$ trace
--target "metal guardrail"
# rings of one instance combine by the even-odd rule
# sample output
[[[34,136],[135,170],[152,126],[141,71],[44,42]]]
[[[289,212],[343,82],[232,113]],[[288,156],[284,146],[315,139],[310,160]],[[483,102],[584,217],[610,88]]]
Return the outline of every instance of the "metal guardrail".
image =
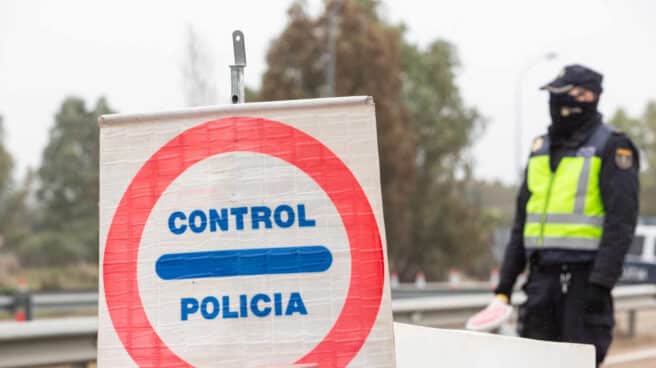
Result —
[[[96,292],[89,291],[57,292],[33,293],[28,291],[24,291],[10,295],[0,295],[0,311],[4,310],[9,313],[14,313],[19,309],[23,311],[27,320],[33,319],[34,311],[63,313],[84,310],[95,311],[98,304],[98,296]]]
[[[47,319],[24,322],[0,322],[0,368],[11,367],[30,367],[60,364],[74,364],[79,367],[83,367],[96,359],[97,317],[81,317],[79,318]],[[445,295],[393,300],[392,305],[395,320],[399,322],[403,321],[437,327],[462,326],[469,316],[487,305],[491,298],[491,294],[487,292],[476,294]],[[617,312],[628,312],[635,326],[637,311],[650,308],[656,308],[656,285],[638,285],[616,287],[613,293]],[[37,308],[47,308],[56,305],[65,305],[77,308],[93,305],[97,302],[97,295],[93,293],[64,293],[57,296],[34,295],[34,303]],[[522,293],[516,293],[513,298],[513,304],[521,303],[525,297]],[[0,297],[0,307],[9,305],[9,298]]]
[[[490,293],[466,295],[448,295],[406,299],[397,299],[392,301],[395,321],[424,325],[434,327],[462,327],[470,316],[483,308],[490,302],[492,297]],[[633,285],[616,287],[613,291],[616,313],[627,313],[628,319],[627,323],[628,327],[627,336],[634,336],[636,332],[636,314],[638,310],[656,308],[656,285]],[[521,292],[514,292],[513,297],[513,305],[518,305],[524,302],[527,297]]]
[[[466,284],[456,289],[446,283],[430,283],[422,288],[417,288],[412,284],[403,284],[392,289],[393,308],[395,315],[402,315],[410,312],[437,311],[448,313],[452,311],[465,311],[478,310],[486,306],[490,301],[491,293],[485,283],[476,283]],[[31,307],[40,311],[54,311],[61,312],[92,309],[97,308],[98,296],[97,292],[83,291],[74,291],[72,292],[56,292],[32,293],[30,297]],[[613,291],[613,296],[619,304],[616,309],[622,310],[632,306],[640,307],[646,303],[645,307],[649,307],[656,302],[656,285],[624,285],[616,287]],[[14,296],[0,295],[0,309],[11,311],[17,306]],[[526,296],[520,291],[513,293],[513,304],[518,305],[524,302]],[[646,298],[650,293],[654,298]],[[438,326],[444,326],[441,322]]]
[[[4,295],[0,295],[0,309],[4,309],[8,310],[12,308],[13,308],[14,302],[14,298],[11,296]]]
[[[39,312],[50,311],[59,313],[82,310],[96,310],[98,302],[98,294],[94,291],[67,291],[63,292],[26,292],[9,295],[0,295],[0,311],[4,310],[8,312],[13,312],[17,307],[21,307],[25,309],[32,309]],[[418,288],[413,284],[402,284],[392,289],[392,295],[393,299],[402,299],[433,296],[438,296],[456,293],[459,294],[469,294],[482,293],[490,289],[487,282],[472,282],[464,283],[456,289],[448,283],[436,282],[434,283],[427,283],[423,288]],[[19,304],[29,301],[30,307]],[[16,297],[21,295],[21,299]]]
[[[32,302],[35,308],[42,309],[66,310],[71,309],[96,308],[98,304],[98,294],[95,292],[63,292],[61,293],[52,293],[34,294],[33,297]]]
[[[85,367],[88,363],[96,360],[97,348],[97,317],[85,317],[83,318],[46,319],[36,321],[22,322],[6,322],[0,323],[0,368],[11,367],[33,367],[62,364],[72,364],[76,367]]]

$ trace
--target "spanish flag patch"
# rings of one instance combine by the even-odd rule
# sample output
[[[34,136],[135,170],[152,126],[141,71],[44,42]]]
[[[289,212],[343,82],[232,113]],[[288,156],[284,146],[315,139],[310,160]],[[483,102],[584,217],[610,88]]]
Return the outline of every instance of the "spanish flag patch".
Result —
[[[633,152],[629,149],[617,148],[615,156],[615,162],[618,167],[625,170],[631,168],[633,164]]]

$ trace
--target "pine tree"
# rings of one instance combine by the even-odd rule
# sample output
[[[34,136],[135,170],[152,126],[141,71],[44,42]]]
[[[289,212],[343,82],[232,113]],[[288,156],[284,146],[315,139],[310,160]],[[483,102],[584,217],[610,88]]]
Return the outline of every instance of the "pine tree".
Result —
[[[455,49],[446,42],[436,41],[425,52],[403,40],[403,27],[390,24],[379,15],[380,2],[372,0],[327,0],[324,11],[317,18],[309,17],[301,1],[296,3],[289,10],[289,22],[279,37],[273,41],[267,56],[268,68],[264,75],[259,100],[270,100],[323,97],[333,90],[337,96],[370,95],[375,99],[381,173],[387,240],[392,270],[399,272],[403,279],[411,279],[420,268],[431,277],[442,276],[446,267],[455,263],[479,270],[491,254],[486,245],[490,242],[487,219],[471,198],[471,159],[468,149],[482,129],[483,122],[478,113],[464,105],[455,82],[454,73],[458,66]],[[329,71],[331,60],[335,60],[335,78],[331,80]]]
[[[43,153],[41,167],[37,170],[38,188],[36,194],[38,201],[38,215],[35,227],[36,233],[21,249],[21,258],[30,264],[38,265],[45,264],[53,265],[80,262],[97,262],[98,252],[98,198],[99,132],[97,120],[100,115],[110,113],[111,109],[104,98],[99,99],[93,109],[88,111],[83,100],[75,97],[69,97],[63,103],[55,118],[55,124],[50,130],[49,141]]]
[[[414,184],[414,138],[410,129],[406,111],[401,98],[401,62],[400,58],[401,30],[381,22],[376,13],[374,3],[358,4],[351,1],[328,1],[323,15],[316,19],[309,18],[301,3],[294,4],[288,12],[290,20],[285,30],[273,43],[267,57],[268,69],[264,75],[260,98],[266,100],[322,97],[327,89],[326,71],[330,40],[329,30],[331,20],[337,23],[335,51],[336,67],[334,90],[337,96],[370,95],[374,97],[378,127],[378,136],[384,208],[388,243],[404,247],[409,246],[411,231],[407,209]]]

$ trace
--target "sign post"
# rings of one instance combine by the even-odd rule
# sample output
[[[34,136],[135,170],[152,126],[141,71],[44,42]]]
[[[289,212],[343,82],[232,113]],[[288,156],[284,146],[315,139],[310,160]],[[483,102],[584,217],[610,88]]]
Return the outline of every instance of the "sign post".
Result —
[[[245,102],[244,68],[246,67],[245,37],[242,31],[236,30],[232,34],[235,65],[230,65],[231,75],[231,102],[234,104]]]
[[[100,244],[101,264],[98,363],[100,367],[128,366],[269,367],[395,367],[391,305],[387,269],[374,107],[370,96],[231,105],[148,114],[102,116],[100,120],[101,132]]]

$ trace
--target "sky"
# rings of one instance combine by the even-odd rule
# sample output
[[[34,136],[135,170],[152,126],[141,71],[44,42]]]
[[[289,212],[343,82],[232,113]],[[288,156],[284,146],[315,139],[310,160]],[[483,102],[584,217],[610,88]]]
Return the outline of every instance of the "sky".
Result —
[[[206,44],[216,66],[214,71],[219,103],[229,103],[229,65],[233,62],[231,32],[240,28],[245,34],[247,58],[246,84],[256,88],[266,67],[265,56],[271,41],[285,27],[290,0],[190,1],[63,1],[1,0],[0,5],[0,113],[4,118],[7,146],[17,162],[17,176],[28,167],[38,167],[55,114],[64,98],[70,95],[82,96],[91,107],[99,96],[106,96],[111,107],[120,112],[145,112],[183,107],[182,69],[186,31],[190,23]],[[656,60],[656,2],[624,0],[475,1],[471,0],[385,0],[382,14],[391,22],[407,24],[407,40],[424,46],[436,39],[445,39],[456,46],[461,62],[456,76],[465,104],[477,108],[487,121],[486,130],[472,148],[478,177],[511,183],[517,180],[515,141],[518,105],[521,110],[521,164],[525,161],[532,138],[542,133],[549,124],[546,94],[537,88],[557,75],[564,64],[582,63],[604,73],[604,89],[599,108],[609,118],[618,107],[624,107],[633,115],[641,114],[648,100],[656,100],[656,75],[653,71]],[[321,8],[322,0],[307,0],[310,11],[316,14]],[[558,56],[550,61],[543,56],[553,52]]]

